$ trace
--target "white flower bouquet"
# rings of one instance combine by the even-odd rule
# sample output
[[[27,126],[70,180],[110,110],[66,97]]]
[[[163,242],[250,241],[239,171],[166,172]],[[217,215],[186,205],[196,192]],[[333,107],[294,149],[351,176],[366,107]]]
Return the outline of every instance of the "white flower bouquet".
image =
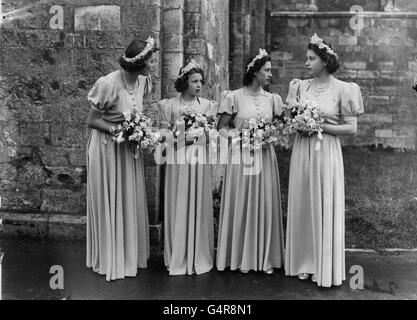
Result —
[[[195,143],[201,137],[210,133],[210,131],[215,130],[216,126],[216,119],[214,116],[202,114],[192,113],[194,114],[184,115],[183,118],[183,126],[181,125],[182,121],[177,122],[177,124],[172,126],[171,129],[173,133],[175,138],[178,138],[183,132],[187,141],[191,141],[191,143]]]
[[[112,140],[118,143],[126,142],[130,146],[134,156],[136,159],[140,150],[146,151],[150,153],[154,151],[155,147],[160,143],[160,133],[152,128],[152,120],[139,111],[135,108],[133,108],[132,112],[125,112],[123,113],[125,120],[113,133]]]
[[[324,119],[324,114],[320,111],[316,102],[308,99],[304,99],[293,105],[289,106],[285,106],[283,116],[283,120],[288,128],[289,134],[297,132],[304,136],[310,136],[317,135],[318,141],[316,146],[316,150],[320,150],[320,141],[322,140],[322,136]]]
[[[268,121],[264,119],[251,119],[244,122],[241,134],[242,148],[249,148],[249,150],[257,150],[268,147],[270,144],[288,148],[289,140],[289,135],[286,128],[285,123],[280,119],[276,119],[272,121]]]

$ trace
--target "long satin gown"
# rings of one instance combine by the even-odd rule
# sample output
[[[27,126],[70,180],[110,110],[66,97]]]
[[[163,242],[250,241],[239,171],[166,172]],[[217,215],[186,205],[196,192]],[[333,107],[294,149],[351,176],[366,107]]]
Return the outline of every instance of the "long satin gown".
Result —
[[[217,269],[221,271],[226,268],[243,270],[266,271],[271,268],[282,268],[284,261],[284,245],[279,172],[277,158],[272,145],[258,153],[259,157],[254,156],[254,163],[249,165],[247,161],[241,158],[239,163],[235,163],[232,155],[225,169],[223,184],[220,214],[217,254]],[[226,113],[234,116],[233,125],[238,130],[242,129],[245,120],[256,118],[272,119],[274,115],[281,114],[283,105],[280,96],[263,91],[259,95],[253,96],[245,87],[237,90],[223,93],[219,110],[219,114]]]
[[[87,161],[87,245],[86,265],[94,271],[105,276],[107,281],[136,276],[138,268],[146,268],[149,255],[149,231],[144,169],[142,154],[136,160],[128,147],[124,143],[118,144],[110,140],[110,135],[95,129],[91,129],[86,151]],[[88,94],[88,98],[91,108],[103,114],[104,119],[116,125],[124,121],[123,112],[130,111],[135,107],[142,111],[144,94],[150,91],[151,85],[150,79],[140,76],[137,88],[131,94],[127,90],[123,81],[121,70],[117,70],[97,80]]]
[[[327,287],[341,285],[346,278],[345,273],[345,200],[343,156],[339,137],[323,133],[323,139],[320,143],[320,149],[316,151],[317,136],[307,137],[297,134],[294,141],[290,165],[289,190],[286,241],[285,275],[294,276],[303,273],[307,273],[316,275],[318,286]],[[331,76],[332,82],[325,92],[316,92],[311,80],[303,80],[295,79],[291,82],[286,103],[293,104],[297,98],[315,100],[329,123],[336,124],[350,117],[355,117],[363,112],[363,104],[360,89],[356,84],[343,82]]]
[[[205,145],[191,145],[180,148],[178,156],[167,161],[165,169],[164,214],[164,261],[170,275],[201,274],[208,272],[213,268],[214,256],[213,205],[212,190],[212,176],[211,167],[207,160],[207,150]],[[160,116],[160,125],[165,126],[176,123],[181,117],[180,112],[186,107],[179,96],[173,98],[161,100],[159,104]],[[193,105],[198,113],[209,115],[215,115],[217,110],[217,103],[199,97]]]

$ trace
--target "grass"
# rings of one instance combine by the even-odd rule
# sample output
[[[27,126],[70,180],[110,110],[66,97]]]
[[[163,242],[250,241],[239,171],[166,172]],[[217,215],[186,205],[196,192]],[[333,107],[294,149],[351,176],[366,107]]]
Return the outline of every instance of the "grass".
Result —
[[[397,152],[393,150],[373,149],[362,147],[343,147],[345,173],[346,217],[346,248],[371,248],[375,249],[392,248],[417,248],[417,152]],[[286,219],[288,192],[289,164],[291,151],[276,150],[280,171],[282,202],[282,206],[284,214],[284,229],[286,224]],[[215,230],[217,234],[218,218],[221,194],[221,190],[215,190],[214,197]]]

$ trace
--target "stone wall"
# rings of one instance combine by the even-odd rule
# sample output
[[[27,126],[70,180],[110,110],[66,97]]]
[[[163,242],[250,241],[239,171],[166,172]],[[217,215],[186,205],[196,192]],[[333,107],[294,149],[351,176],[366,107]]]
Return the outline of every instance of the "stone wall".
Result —
[[[417,75],[416,48],[417,33],[416,29],[417,17],[417,6],[402,8],[396,3],[398,11],[386,12],[380,1],[367,1],[362,4],[364,10],[370,13],[363,18],[363,29],[354,30],[355,22],[350,15],[342,14],[345,10],[349,11],[350,6],[356,3],[352,1],[342,1],[339,6],[320,6],[326,1],[316,1],[318,8],[317,14],[286,16],[275,10],[271,19],[271,41],[270,45],[277,78],[276,85],[272,88],[285,96],[288,82],[293,78],[304,78],[308,76],[304,67],[305,49],[309,36],[315,32],[332,44],[338,53],[342,67],[334,76],[344,80],[359,83],[363,93],[366,114],[359,118],[359,130],[357,136],[343,139],[345,144],[362,145],[379,145],[396,148],[415,149],[416,145],[415,133],[417,110],[415,106],[415,93],[411,88],[414,77]],[[330,15],[320,15],[320,12],[331,10]],[[412,9],[416,14],[409,14]]]
[[[4,148],[0,172],[2,206],[0,210],[16,217],[23,214],[37,213],[34,219],[50,219],[57,214],[70,222],[69,216],[84,217],[86,208],[86,145],[90,129],[85,125],[89,108],[86,98],[88,91],[97,78],[118,68],[118,58],[133,38],[146,39],[150,34],[160,42],[160,1],[59,1],[2,1],[3,21],[1,27],[1,69],[0,140]],[[156,168],[149,160],[146,171],[150,220],[154,223],[159,210],[159,183],[154,183]],[[160,65],[154,75],[156,91],[147,103],[160,99]]]
[[[229,79],[228,74],[228,38],[228,1],[218,1],[192,0],[173,1],[165,0],[163,8],[164,22],[162,27],[164,44],[163,66],[162,93],[163,99],[179,94],[175,91],[174,82],[178,75],[181,66],[193,58],[200,64],[205,72],[206,78],[206,84],[203,88],[202,92],[202,96],[207,98],[216,100],[220,96],[220,92],[228,88]]]
[[[229,67],[230,73],[229,77],[230,81],[230,89],[236,89],[241,87],[244,66],[250,55],[257,52],[258,48],[265,47],[267,39],[267,17],[269,13],[269,9],[270,3],[266,0],[252,0],[248,1],[230,0],[229,23],[230,27],[229,29],[230,45],[229,49],[230,53],[230,65]]]
[[[87,93],[97,78],[119,68],[117,60],[132,39],[153,36],[161,47],[159,63],[153,75],[155,91],[145,104],[145,111],[157,122],[157,100],[175,95],[173,83],[184,60],[192,56],[202,64],[206,71],[208,83],[203,93],[205,97],[215,99],[228,85],[228,1],[154,0],[90,0],[36,1],[19,0],[15,1],[2,1],[1,11],[3,18],[0,31],[0,77],[0,218],[16,225],[41,225],[38,234],[55,236],[57,232],[70,237],[74,226],[79,226],[79,237],[84,235],[86,200],[86,146],[89,133],[86,123],[89,108],[86,98]],[[145,158],[147,194],[152,237],[161,237],[163,198],[163,169],[154,163],[152,155]],[[53,222],[60,224],[54,231],[47,225]]]
[[[162,36],[164,40],[164,48],[162,72],[162,98],[169,98],[179,94],[175,91],[174,84],[182,65],[186,63],[192,58],[199,63],[205,72],[206,83],[203,87],[201,95],[206,98],[218,101],[221,92],[229,87],[229,15],[229,1],[223,0],[210,1],[198,0],[168,1],[164,2],[163,10],[164,19]],[[213,165],[213,189],[217,190],[221,184],[222,166]]]
[[[230,22],[231,53],[230,86],[234,88],[241,86],[242,67],[248,56],[263,45],[271,52],[273,66],[274,82],[270,89],[285,98],[288,91],[288,83],[292,78],[308,78],[304,64],[307,44],[311,35],[316,32],[335,48],[339,55],[342,67],[335,75],[342,80],[356,82],[361,86],[364,98],[366,114],[359,119],[359,130],[356,137],[343,138],[344,144],[355,145],[391,147],[399,149],[416,150],[416,138],[417,110],[415,106],[416,93],[411,89],[413,80],[417,73],[417,51],[416,47],[417,33],[417,3],[413,1],[388,1],[372,0],[360,1],[361,8],[365,13],[362,20],[356,18],[349,10],[360,2],[353,0],[339,0],[335,1],[315,0],[272,0],[264,2],[262,9],[262,1],[231,1]],[[265,20],[264,33],[259,31],[259,21]],[[261,12],[266,12],[264,20]],[[256,28],[254,21],[258,23]]]

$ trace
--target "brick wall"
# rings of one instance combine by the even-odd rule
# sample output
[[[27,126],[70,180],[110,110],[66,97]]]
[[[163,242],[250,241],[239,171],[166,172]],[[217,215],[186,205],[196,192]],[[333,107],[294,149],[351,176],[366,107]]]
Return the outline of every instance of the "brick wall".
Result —
[[[258,1],[231,1],[230,22],[230,61],[230,86],[236,88],[241,85],[242,67],[248,56],[256,51],[262,44],[271,51],[274,79],[271,90],[278,93],[285,98],[288,91],[288,83],[294,78],[309,78],[304,66],[306,50],[309,38],[313,33],[317,33],[332,45],[338,53],[342,67],[335,75],[342,80],[356,82],[361,86],[364,98],[366,114],[359,119],[359,130],[356,137],[343,138],[344,144],[355,145],[370,145],[415,150],[416,140],[417,109],[415,105],[416,93],[410,88],[417,73],[417,2],[400,0],[392,1],[368,0],[364,1],[346,0],[327,1],[323,0],[270,0],[264,4],[265,20],[260,12],[262,8]],[[363,18],[363,29],[355,29],[362,23],[349,13],[351,7],[359,3],[366,14]],[[265,21],[264,32],[259,31],[259,21]]]
[[[416,149],[416,138],[417,110],[415,106],[416,93],[410,88],[417,71],[417,50],[415,44],[417,37],[417,14],[413,15],[409,12],[417,12],[417,2],[412,8],[409,2],[395,1],[395,12],[386,12],[386,3],[379,1],[365,1],[360,3],[368,14],[363,19],[363,29],[357,30],[351,27],[352,15],[345,14],[356,1],[315,1],[317,8],[316,14],[310,15],[301,13],[290,15],[280,14],[281,10],[273,11],[270,23],[270,47],[276,79],[275,84],[271,89],[286,96],[289,81],[293,78],[308,78],[304,65],[306,46],[311,35],[316,32],[333,46],[338,53],[342,68],[334,75],[339,79],[359,83],[363,93],[366,114],[359,118],[359,131],[355,137],[344,138],[344,144],[363,145],[379,145],[386,147]],[[294,6],[294,1],[279,1],[278,8],[286,9]],[[303,8],[300,3],[305,4],[310,1],[296,1],[296,8]]]

